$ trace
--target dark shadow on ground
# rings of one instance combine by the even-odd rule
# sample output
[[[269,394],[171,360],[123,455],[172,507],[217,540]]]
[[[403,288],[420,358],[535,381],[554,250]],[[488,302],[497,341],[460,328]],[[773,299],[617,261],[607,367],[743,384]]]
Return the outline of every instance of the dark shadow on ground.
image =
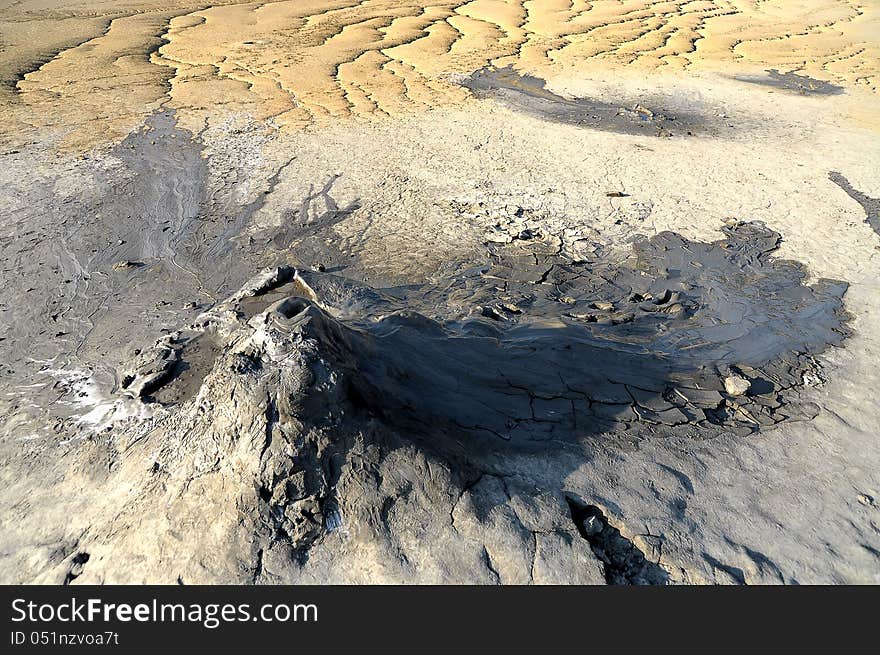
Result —
[[[626,134],[650,135],[664,137],[676,135],[705,135],[714,132],[710,118],[692,109],[680,107],[673,110],[664,107],[669,101],[650,98],[613,103],[589,98],[567,98],[547,90],[545,81],[535,76],[520,74],[511,65],[503,68],[489,67],[476,71],[460,81],[461,85],[469,89],[478,97],[493,97],[515,109],[548,120],[582,127]]]
[[[776,69],[768,69],[766,77],[750,76],[741,76],[735,77],[736,80],[758,85],[791,91],[803,95],[816,95],[823,96],[844,94],[844,88],[833,84],[829,82],[790,72],[783,73]]]

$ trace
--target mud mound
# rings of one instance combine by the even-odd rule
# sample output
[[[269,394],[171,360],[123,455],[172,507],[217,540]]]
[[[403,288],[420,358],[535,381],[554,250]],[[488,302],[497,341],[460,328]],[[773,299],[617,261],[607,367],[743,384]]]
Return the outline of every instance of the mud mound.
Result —
[[[813,356],[842,341],[848,331],[841,301],[847,285],[825,280],[807,286],[801,266],[771,257],[780,236],[757,223],[727,225],[724,240],[704,244],[667,232],[638,243],[625,261],[579,255],[590,249],[538,231],[507,226],[508,244],[495,232],[485,262],[462,262],[418,287],[380,291],[332,274],[282,266],[265,270],[187,326],[145,349],[125,368],[118,403],[123,410],[111,429],[112,464],[101,498],[126,498],[78,537],[76,551],[90,555],[77,569],[76,581],[125,581],[137,574],[149,580],[274,582],[385,580],[450,581],[447,570],[459,581],[662,583],[668,581],[646,536],[629,539],[589,504],[563,492],[567,475],[585,460],[573,450],[596,440],[612,450],[625,440],[749,433],[785,420],[813,415],[816,409],[801,400],[799,390],[822,379]],[[92,467],[90,450],[76,467]]]
[[[310,353],[321,360],[325,376],[343,387],[349,402],[395,427],[432,435],[438,432],[488,436],[518,443],[564,439],[628,428],[632,422],[748,432],[815,411],[797,402],[797,388],[819,379],[813,355],[841,342],[847,332],[842,304],[846,284],[822,279],[809,287],[799,264],[769,258],[780,237],[757,223],[726,226],[727,239],[711,244],[694,242],[667,232],[637,244],[632,257],[621,265],[573,260],[562,253],[546,252],[548,242],[530,234],[531,249],[507,244],[492,248],[486,265],[466,268],[395,298],[329,274],[278,269],[268,272],[204,317],[200,327],[209,337],[184,332],[164,339],[158,350],[146,353],[125,386],[142,397],[167,382],[166,397],[176,397],[168,388],[182,387],[181,399],[192,395],[193,381],[177,378],[180,362],[204,370],[204,339],[222,342],[219,351],[254,363],[231,368],[265,372],[267,362]],[[307,418],[312,421],[330,410],[313,408]],[[258,349],[242,356],[236,343]]]
[[[667,232],[637,244],[631,258],[618,264],[574,259],[537,234],[518,234],[516,241],[529,241],[533,251],[524,265],[521,244],[497,244],[485,266],[470,266],[395,297],[327,273],[301,272],[289,267],[269,268],[187,328],[166,337],[131,364],[123,392],[158,408],[148,421],[124,421],[116,427],[120,443],[138,443],[155,458],[151,483],[168,495],[168,515],[177,517],[193,499],[191,485],[213,477],[212,493],[239,488],[230,534],[236,558],[246,557],[255,582],[271,567],[273,580],[296,580],[308,569],[315,544],[348,525],[347,515],[380,513],[385,532],[397,530],[388,515],[395,500],[379,490],[365,497],[358,460],[368,455],[380,463],[402,447],[451,472],[460,482],[437,483],[430,474],[419,478],[428,496],[451,483],[487,516],[504,509],[511,498],[477,488],[499,456],[538,451],[548,457],[562,445],[590,437],[743,434],[789,419],[813,415],[815,409],[799,400],[799,388],[822,380],[813,356],[842,341],[847,332],[841,299],[847,285],[822,279],[809,287],[799,264],[771,258],[780,236],[757,223],[727,226],[725,240],[701,244]],[[553,557],[564,557],[567,576],[573,576],[572,562],[593,552],[605,573],[579,572],[590,581],[665,581],[665,576],[635,546],[608,527],[606,541],[598,540],[577,511]],[[123,550],[144,547],[142,530],[114,527],[107,539]],[[564,518],[579,501],[559,496],[554,511]],[[540,488],[519,492],[539,499]],[[487,567],[499,581],[496,561]],[[401,518],[408,531],[414,517]]]

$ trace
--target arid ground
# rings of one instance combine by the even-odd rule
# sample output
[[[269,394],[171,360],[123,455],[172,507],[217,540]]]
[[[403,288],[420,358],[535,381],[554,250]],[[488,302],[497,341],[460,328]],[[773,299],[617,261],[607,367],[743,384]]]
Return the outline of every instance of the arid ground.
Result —
[[[0,0],[0,581],[8,583],[256,583],[715,584],[880,583],[880,101],[880,1],[476,0],[469,2],[314,0],[203,3],[192,0]]]

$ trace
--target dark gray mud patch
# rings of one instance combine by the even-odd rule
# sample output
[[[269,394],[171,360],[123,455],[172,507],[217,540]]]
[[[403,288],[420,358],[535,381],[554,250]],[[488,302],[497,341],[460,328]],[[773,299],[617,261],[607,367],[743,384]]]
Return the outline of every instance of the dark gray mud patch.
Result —
[[[22,225],[30,226],[25,234],[17,230],[0,244],[1,255],[14,272],[0,291],[0,305],[16,297],[32,298],[31,302],[17,302],[17,320],[11,325],[10,342],[19,345],[3,356],[16,363],[22,379],[45,377],[33,359],[51,359],[75,369],[94,368],[105,371],[128,351],[132,340],[139,341],[156,332],[171,308],[182,306],[198,292],[192,289],[196,276],[185,245],[201,224],[198,219],[205,197],[207,167],[190,133],[177,127],[173,111],[161,111],[149,117],[145,124],[112,149],[111,156],[82,158],[57,170],[57,181],[79,181],[56,185],[52,177],[37,176],[28,191],[29,208],[21,214]],[[40,401],[64,414],[63,405],[48,397]]]
[[[833,84],[829,82],[790,72],[781,73],[778,69],[768,69],[766,77],[750,76],[737,76],[735,80],[791,91],[804,95],[838,95],[844,93],[844,88]]]
[[[625,102],[618,104],[587,98],[567,98],[549,91],[544,80],[534,76],[520,74],[509,66],[503,68],[489,67],[478,70],[462,80],[461,85],[469,89],[478,97],[495,97],[512,108],[550,121],[627,134],[666,136],[705,133],[709,131],[705,118],[698,113],[688,109],[669,110],[659,106],[659,101],[647,100]]]
[[[177,358],[160,386],[143,399],[149,402],[156,402],[166,405],[177,404],[191,399],[197,394],[206,376],[212,370],[220,349],[213,335],[209,333],[204,333],[193,337],[180,347]]]
[[[271,244],[280,249],[286,249],[295,243],[295,253],[298,260],[314,268],[346,268],[350,263],[348,254],[326,244],[326,237],[336,225],[344,221],[361,207],[358,199],[341,206],[337,203],[332,194],[333,187],[341,175],[332,175],[317,191],[313,185],[303,198],[298,208],[289,208],[283,212],[281,225],[271,238]]]
[[[213,368],[221,349],[213,333],[205,331],[187,331],[166,335],[153,346],[138,354],[121,378],[121,392],[129,397],[139,398],[148,403],[160,403],[164,405],[174,405],[191,399],[197,394],[206,376]]]
[[[600,508],[582,503],[567,496],[567,499],[572,519],[581,537],[589,543],[592,551],[603,564],[606,580],[609,585],[667,585],[669,580],[668,573],[658,564],[648,559],[645,554],[630,540],[624,537],[617,528],[611,526]],[[662,537],[646,534],[643,538],[651,541],[659,559],[662,553]]]
[[[838,172],[832,171],[828,174],[829,179],[844,191],[849,197],[860,205],[866,214],[865,221],[879,237],[880,235],[880,198],[873,198],[859,191],[853,187],[845,176]]]
[[[470,262],[416,289],[398,290],[395,297],[328,273],[300,272],[310,291],[305,295],[283,282],[263,299],[263,309],[276,302],[267,319],[285,332],[294,331],[322,355],[320,376],[345,378],[351,404],[411,435],[464,434],[522,444],[563,441],[640,426],[694,434],[726,431],[744,435],[789,419],[814,417],[816,407],[798,400],[805,376],[817,375],[815,356],[831,345],[840,345],[849,331],[842,300],[847,284],[826,279],[805,285],[806,272],[798,263],[771,258],[781,236],[759,224],[725,226],[726,239],[709,244],[666,232],[636,244],[631,258],[624,262],[574,261],[536,241],[524,256],[521,242],[490,248],[488,259],[480,265]],[[725,389],[725,379],[733,374],[750,381],[748,392],[733,396]],[[326,411],[319,397],[313,409],[317,416]]]

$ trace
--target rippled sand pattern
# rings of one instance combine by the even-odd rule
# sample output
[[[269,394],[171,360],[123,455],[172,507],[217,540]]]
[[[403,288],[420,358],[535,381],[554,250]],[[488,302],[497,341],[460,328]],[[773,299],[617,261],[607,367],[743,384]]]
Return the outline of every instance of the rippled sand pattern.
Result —
[[[92,121],[101,120],[105,131],[130,130],[132,119],[162,103],[181,110],[182,119],[195,129],[215,110],[248,111],[260,119],[272,118],[281,126],[300,127],[329,118],[390,114],[462,101],[468,93],[450,82],[452,74],[467,73],[491,63],[549,77],[575,72],[588,74],[609,68],[634,70],[752,72],[771,67],[795,71],[876,93],[880,64],[878,3],[841,0],[671,0],[663,3],[640,0],[485,0],[438,2],[407,0],[296,0],[248,3],[218,2],[207,8],[190,0],[90,1],[24,0],[0,3],[0,81],[3,104],[16,106],[16,122],[4,121],[8,137],[9,127],[65,125],[93,131]]]

